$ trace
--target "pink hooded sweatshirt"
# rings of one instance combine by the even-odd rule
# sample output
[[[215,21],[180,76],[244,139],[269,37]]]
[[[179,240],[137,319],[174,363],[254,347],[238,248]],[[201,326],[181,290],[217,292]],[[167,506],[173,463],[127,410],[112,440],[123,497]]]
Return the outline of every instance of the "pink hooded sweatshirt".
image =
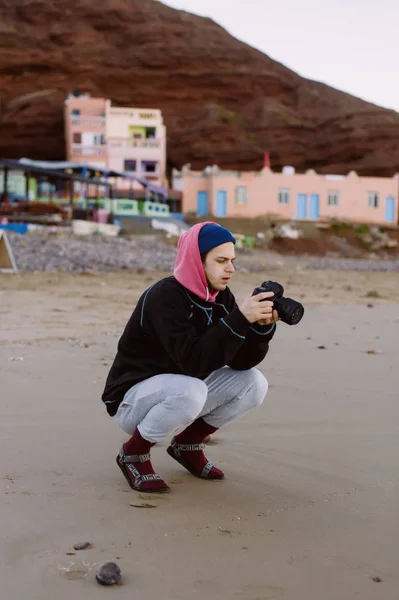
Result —
[[[218,291],[212,291],[209,289],[200,254],[198,240],[200,231],[206,224],[216,224],[213,222],[203,222],[193,226],[180,237],[178,244],[178,251],[174,269],[174,276],[178,282],[200,298],[213,303],[218,295]]]

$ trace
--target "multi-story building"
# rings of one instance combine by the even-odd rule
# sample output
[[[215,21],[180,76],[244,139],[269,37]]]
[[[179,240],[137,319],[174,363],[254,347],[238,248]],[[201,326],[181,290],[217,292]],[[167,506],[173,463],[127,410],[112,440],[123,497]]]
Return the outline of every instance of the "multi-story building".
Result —
[[[106,136],[108,152],[108,167],[116,171],[121,171],[144,177],[151,182],[161,186],[165,185],[166,159],[166,129],[164,125],[161,111],[154,109],[124,108],[113,107],[108,103],[106,115]]]
[[[106,123],[106,117],[107,101],[102,98],[92,98],[87,95],[75,96],[70,94],[65,102],[64,116],[65,128],[66,154],[68,161],[96,164],[102,167],[107,167]]]
[[[161,111],[157,109],[123,108],[111,106],[111,101],[103,98],[92,98],[87,95],[70,95],[65,102],[65,124],[67,157],[70,161],[102,165],[111,170],[121,172],[141,178],[142,177],[154,184],[162,186],[166,185],[166,130]],[[120,180],[118,187],[127,185]]]

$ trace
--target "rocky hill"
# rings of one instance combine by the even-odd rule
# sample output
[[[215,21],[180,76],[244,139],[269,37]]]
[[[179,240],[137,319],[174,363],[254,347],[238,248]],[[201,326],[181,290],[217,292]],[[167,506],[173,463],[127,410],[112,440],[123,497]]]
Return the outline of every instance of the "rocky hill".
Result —
[[[169,166],[179,167],[188,162],[197,169],[213,163],[226,168],[254,169],[262,167],[264,150],[269,150],[273,169],[289,164],[301,170],[312,167],[321,172],[345,173],[352,168],[363,174],[391,175],[399,170],[399,114],[362,101],[325,85],[304,79],[260,52],[238,41],[211,20],[173,9],[153,0],[0,0],[0,156],[9,158],[64,159],[63,102],[67,94],[76,89],[94,96],[106,96],[118,105],[162,108],[168,129],[168,148]]]

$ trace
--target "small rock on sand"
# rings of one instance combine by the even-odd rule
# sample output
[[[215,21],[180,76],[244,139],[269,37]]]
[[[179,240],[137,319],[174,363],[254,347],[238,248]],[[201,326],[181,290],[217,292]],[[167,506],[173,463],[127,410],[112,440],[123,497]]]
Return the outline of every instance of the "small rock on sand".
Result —
[[[120,582],[121,576],[121,571],[117,564],[112,562],[108,562],[103,565],[97,570],[96,577],[97,581],[102,585],[114,585]]]
[[[82,543],[77,543],[74,545],[74,549],[78,551],[79,550],[84,550],[92,547],[92,544],[89,542],[80,542]]]

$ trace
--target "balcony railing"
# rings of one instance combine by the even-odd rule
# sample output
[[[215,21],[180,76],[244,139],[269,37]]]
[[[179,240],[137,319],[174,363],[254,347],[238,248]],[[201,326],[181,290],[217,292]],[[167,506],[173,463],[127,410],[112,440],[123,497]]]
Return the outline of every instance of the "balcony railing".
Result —
[[[104,156],[106,152],[106,146],[83,146],[80,144],[72,144],[72,154],[76,156]]]
[[[160,173],[151,173],[141,172],[137,174],[141,177],[143,177],[149,181],[154,181],[159,180],[160,176]]]
[[[120,117],[125,119],[128,118],[137,122],[144,121],[144,122],[153,121],[160,123],[162,122],[162,114],[160,110],[153,111],[149,110],[136,111],[128,108],[117,108],[111,107],[109,113],[109,117]]]
[[[71,123],[73,127],[86,127],[93,128],[101,130],[105,129],[105,118],[101,117],[87,116],[71,116]]]
[[[129,169],[131,170],[125,170],[124,172],[128,174],[146,178],[147,179],[152,180],[159,179],[161,175],[160,171],[158,169],[156,172],[152,172],[146,173],[148,172],[135,169],[137,170],[133,170]]]
[[[109,138],[108,141],[110,148],[153,148],[157,149],[161,147],[161,139],[145,139],[123,138]]]

